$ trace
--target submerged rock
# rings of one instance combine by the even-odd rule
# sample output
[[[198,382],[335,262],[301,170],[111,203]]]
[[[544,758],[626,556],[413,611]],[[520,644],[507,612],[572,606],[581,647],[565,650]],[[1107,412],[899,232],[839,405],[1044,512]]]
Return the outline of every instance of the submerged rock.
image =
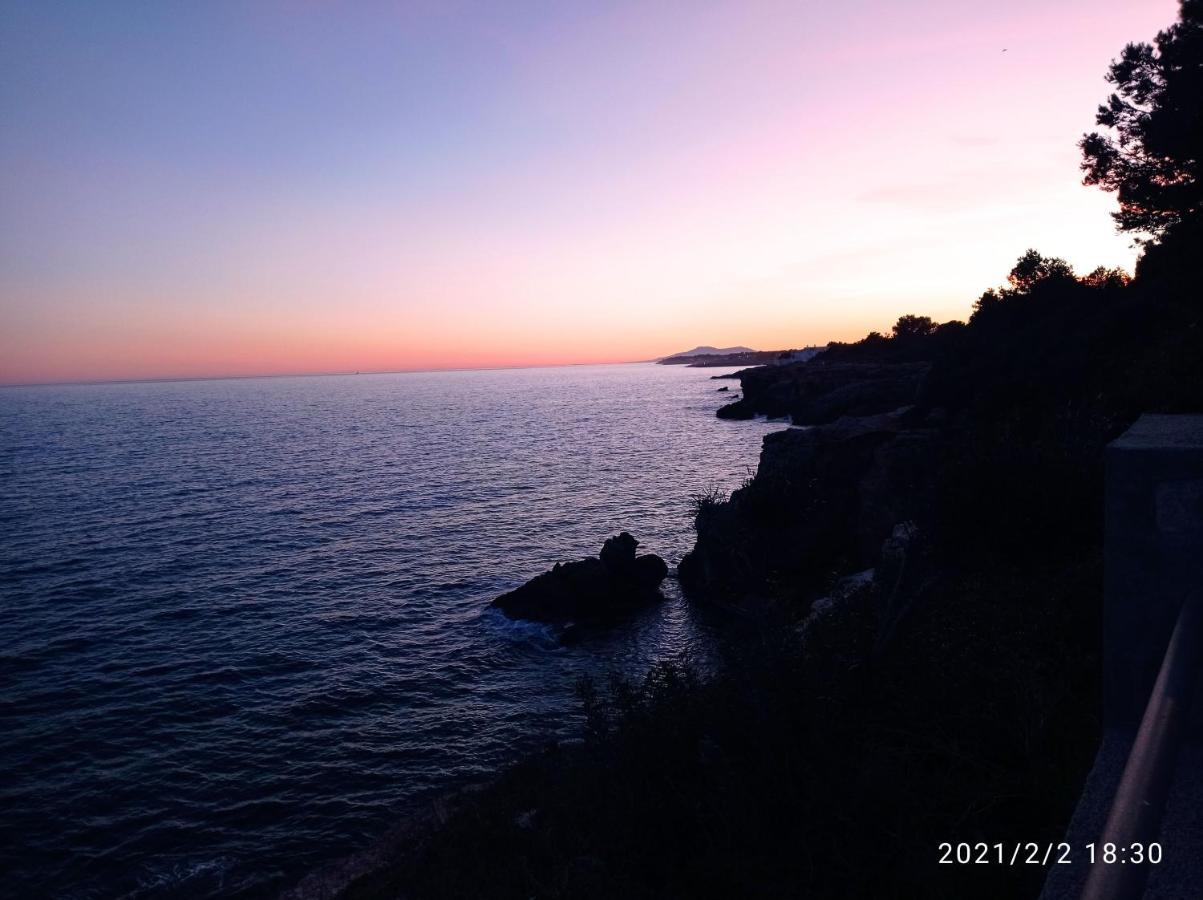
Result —
[[[535,577],[522,586],[495,599],[492,604],[508,617],[555,624],[568,622],[595,624],[607,622],[664,599],[658,588],[669,570],[663,559],[654,554],[636,555],[638,541],[626,531],[606,540],[598,557],[557,564],[550,570]]]

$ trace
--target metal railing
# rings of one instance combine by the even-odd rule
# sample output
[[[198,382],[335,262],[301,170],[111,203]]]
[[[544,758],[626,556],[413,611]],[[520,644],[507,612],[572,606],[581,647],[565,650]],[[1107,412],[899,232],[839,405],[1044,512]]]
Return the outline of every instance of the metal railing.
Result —
[[[1175,764],[1191,705],[1191,695],[1203,653],[1203,591],[1194,590],[1184,599],[1154,686],[1142,718],[1097,847],[1112,843],[1122,851],[1138,843],[1145,846],[1156,841],[1166,800],[1174,777]],[[1081,895],[1082,900],[1135,900],[1143,895],[1150,868],[1148,861],[1137,864],[1109,864],[1096,857]]]

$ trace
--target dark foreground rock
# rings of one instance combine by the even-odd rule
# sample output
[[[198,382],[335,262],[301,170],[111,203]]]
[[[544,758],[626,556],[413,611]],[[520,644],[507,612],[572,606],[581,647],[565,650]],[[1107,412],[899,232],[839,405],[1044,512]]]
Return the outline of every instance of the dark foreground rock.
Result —
[[[668,571],[665,561],[655,554],[636,555],[638,541],[626,531],[605,541],[598,557],[558,564],[520,587],[495,599],[492,604],[510,618],[550,623],[604,624],[663,599],[659,588]]]

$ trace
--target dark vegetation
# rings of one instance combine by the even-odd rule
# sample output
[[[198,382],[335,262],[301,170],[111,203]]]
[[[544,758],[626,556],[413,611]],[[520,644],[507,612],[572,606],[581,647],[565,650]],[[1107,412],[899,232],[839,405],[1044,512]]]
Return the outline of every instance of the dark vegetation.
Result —
[[[1099,108],[1095,121],[1107,131],[1084,136],[1080,143],[1086,182],[1116,193],[1120,208],[1113,215],[1120,230],[1146,235],[1146,240],[1175,243],[1188,232],[1197,239],[1203,191],[1199,165],[1203,164],[1203,113],[1199,107],[1203,88],[1203,4],[1198,0],[1182,0],[1179,21],[1158,34],[1153,43],[1130,43],[1108,71],[1107,79],[1116,89]]]
[[[1150,45],[1130,45],[1110,72],[1117,91],[1098,114],[1110,134],[1082,139],[1087,181],[1118,192],[1118,224],[1146,241],[1135,279],[1104,268],[1078,278],[1064,261],[1031,251],[1020,258],[1003,287],[982,294],[967,324],[904,316],[890,334],[832,346],[812,363],[745,371],[739,414],[771,413],[817,427],[767,437],[759,473],[728,499],[712,493],[697,499],[698,548],[681,565],[681,580],[696,598],[745,613],[748,638],[719,671],[702,676],[685,664],[659,666],[639,684],[581,685],[587,739],[581,747],[553,749],[512,769],[384,871],[353,886],[351,897],[874,897],[1035,897],[1045,874],[1040,866],[938,866],[940,841],[1058,841],[1098,743],[1103,447],[1143,412],[1203,412],[1203,254],[1199,253],[1203,2],[1187,0],[1179,22]],[[844,577],[871,564],[872,580]]]

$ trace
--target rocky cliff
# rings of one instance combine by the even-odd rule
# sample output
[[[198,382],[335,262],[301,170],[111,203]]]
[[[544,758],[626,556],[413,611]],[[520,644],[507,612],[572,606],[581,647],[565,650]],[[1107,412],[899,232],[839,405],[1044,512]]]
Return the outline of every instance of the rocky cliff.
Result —
[[[898,525],[918,519],[925,510],[935,472],[937,431],[927,419],[908,408],[881,415],[843,418],[826,425],[785,430],[765,436],[758,473],[725,501],[699,502],[696,518],[697,544],[678,566],[681,585],[692,598],[749,613],[776,605],[802,603],[825,588],[833,577],[878,566],[883,546]]]
[[[737,373],[743,389],[743,398],[718,410],[718,417],[728,419],[748,419],[759,413],[771,417],[789,417],[794,424],[807,425],[830,423],[843,416],[866,416],[884,413],[914,402],[931,364],[926,362],[836,362],[819,359],[780,366],[751,368]]]

